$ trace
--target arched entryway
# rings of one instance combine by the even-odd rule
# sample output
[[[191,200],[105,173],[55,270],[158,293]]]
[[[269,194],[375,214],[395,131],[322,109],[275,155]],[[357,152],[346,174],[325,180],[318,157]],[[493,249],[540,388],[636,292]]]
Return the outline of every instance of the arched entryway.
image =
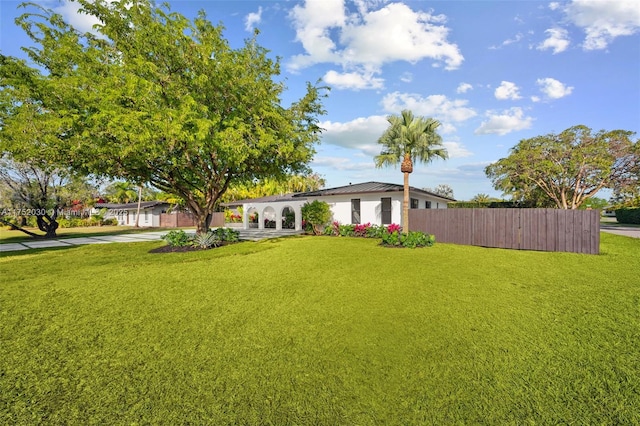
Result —
[[[275,209],[271,206],[266,206],[263,210],[259,224],[262,225],[260,228],[269,229],[276,229],[277,217]]]
[[[275,200],[269,200],[243,203],[244,216],[243,221],[244,229],[248,229],[256,227],[259,229],[271,229],[280,230],[285,229],[302,230],[302,218],[301,207],[306,203],[306,199],[300,198],[301,199]],[[257,223],[255,221],[257,214]]]
[[[295,229],[296,223],[296,214],[293,208],[289,206],[285,206],[281,212],[281,218],[282,229]]]

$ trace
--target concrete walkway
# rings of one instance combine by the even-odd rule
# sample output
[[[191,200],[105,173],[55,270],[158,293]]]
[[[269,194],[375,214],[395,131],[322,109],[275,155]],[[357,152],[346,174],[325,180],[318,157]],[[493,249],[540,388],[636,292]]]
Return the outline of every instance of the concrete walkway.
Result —
[[[0,244],[0,253],[32,249],[56,247],[69,247],[87,244],[100,244],[130,242],[136,242],[157,241],[169,231],[165,230],[161,231],[156,231],[126,234],[98,236],[94,236],[67,238],[62,237],[57,239],[47,240],[39,240],[27,241],[19,243],[4,243]],[[274,229],[263,230],[253,229],[247,230],[239,230],[241,240],[245,240],[258,241],[263,239],[274,238],[299,234],[302,231],[286,230],[277,231]],[[194,230],[184,230],[187,232],[194,232]]]

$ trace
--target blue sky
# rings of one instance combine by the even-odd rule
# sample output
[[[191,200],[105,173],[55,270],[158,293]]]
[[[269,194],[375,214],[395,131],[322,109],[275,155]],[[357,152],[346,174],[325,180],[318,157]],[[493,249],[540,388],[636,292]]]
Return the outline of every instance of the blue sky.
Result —
[[[387,126],[386,117],[408,107],[416,114],[441,120],[440,132],[451,158],[417,165],[410,179],[412,186],[433,188],[439,184],[450,184],[457,199],[466,200],[481,192],[500,197],[482,171],[486,165],[503,157],[521,139],[560,131],[581,123],[595,129],[640,131],[640,4],[636,1],[588,0],[561,2],[525,1],[386,1],[382,0],[254,1],[169,1],[172,10],[191,18],[204,9],[211,21],[225,25],[225,35],[235,47],[251,36],[254,28],[261,30],[257,41],[282,60],[282,76],[288,88],[283,100],[286,104],[302,96],[306,82],[321,80],[332,89],[324,103],[327,113],[320,121],[325,131],[311,167],[325,178],[329,187],[371,180],[402,184],[400,168],[375,169],[372,157],[381,151],[377,139]],[[1,48],[4,55],[23,56],[19,48],[29,41],[13,23],[19,2],[0,0]],[[93,21],[75,13],[75,5],[55,0],[39,2],[57,10],[80,29],[89,29]]]

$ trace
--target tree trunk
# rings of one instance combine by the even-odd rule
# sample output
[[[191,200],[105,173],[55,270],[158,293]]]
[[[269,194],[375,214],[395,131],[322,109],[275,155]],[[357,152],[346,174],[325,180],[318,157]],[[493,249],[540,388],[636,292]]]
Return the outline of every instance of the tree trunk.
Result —
[[[406,153],[404,157],[403,161],[401,165],[401,170],[404,174],[403,210],[402,215],[402,232],[407,235],[409,231],[409,175],[413,170],[413,166],[411,158],[410,153]]]
[[[41,215],[36,216],[36,219],[38,227],[42,232],[46,232],[44,238],[53,238],[57,237],[57,233],[58,223],[56,219],[57,213],[54,213],[52,216],[46,215],[43,216]]]
[[[141,206],[141,202],[142,188],[140,185],[138,188],[138,200],[136,218],[135,227],[138,228],[139,226],[139,221]]]
[[[205,214],[197,215],[196,213],[196,228],[197,226],[196,232],[198,235],[205,234],[209,231],[209,228],[212,216],[211,214],[203,213]]]
[[[404,190],[403,199],[402,232],[406,235],[409,231],[409,173],[405,172],[404,175]]]

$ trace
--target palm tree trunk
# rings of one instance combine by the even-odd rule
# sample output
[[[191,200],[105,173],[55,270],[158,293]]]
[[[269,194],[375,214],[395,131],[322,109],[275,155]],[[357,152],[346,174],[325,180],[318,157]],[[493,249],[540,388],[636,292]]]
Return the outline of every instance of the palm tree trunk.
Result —
[[[405,171],[404,176],[404,182],[403,205],[403,211],[402,228],[402,232],[406,235],[409,231],[409,173]]]
[[[402,232],[407,235],[409,231],[409,175],[413,170],[413,165],[410,152],[405,153],[403,161],[401,165],[401,170],[404,174],[403,203],[402,226]]]

